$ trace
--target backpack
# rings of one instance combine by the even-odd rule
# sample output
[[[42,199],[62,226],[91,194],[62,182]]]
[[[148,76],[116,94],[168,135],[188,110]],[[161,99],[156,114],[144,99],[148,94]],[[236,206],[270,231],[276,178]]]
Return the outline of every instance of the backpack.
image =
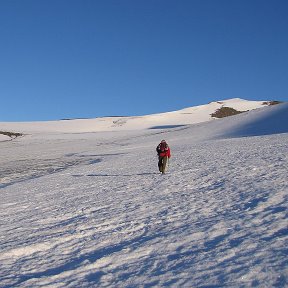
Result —
[[[161,153],[166,153],[164,152],[168,151],[168,144],[166,142],[162,142],[157,146],[157,150],[158,154]]]

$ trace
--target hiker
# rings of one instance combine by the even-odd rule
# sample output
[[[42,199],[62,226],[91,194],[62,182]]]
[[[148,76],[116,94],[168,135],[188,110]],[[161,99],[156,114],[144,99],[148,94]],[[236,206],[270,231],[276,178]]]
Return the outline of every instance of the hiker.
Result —
[[[162,140],[159,144],[156,149],[158,156],[158,165],[159,171],[163,174],[165,174],[167,164],[168,160],[171,156],[170,148],[169,147],[165,140]]]

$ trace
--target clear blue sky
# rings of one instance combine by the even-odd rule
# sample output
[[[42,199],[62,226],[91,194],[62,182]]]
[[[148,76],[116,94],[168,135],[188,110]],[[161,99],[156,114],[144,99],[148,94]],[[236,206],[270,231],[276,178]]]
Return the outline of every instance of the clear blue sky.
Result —
[[[71,0],[0,0],[0,121],[27,121],[119,115],[140,115],[177,110],[183,108],[207,103],[211,101],[238,97],[250,100],[288,100],[288,0]]]

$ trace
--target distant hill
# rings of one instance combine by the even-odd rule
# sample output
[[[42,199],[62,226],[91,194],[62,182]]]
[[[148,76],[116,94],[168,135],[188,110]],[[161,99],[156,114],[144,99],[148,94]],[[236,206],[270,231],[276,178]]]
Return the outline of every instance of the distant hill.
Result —
[[[135,130],[150,129],[165,129],[187,125],[196,124],[221,118],[269,106],[280,103],[277,101],[250,101],[237,98],[213,102],[207,104],[183,109],[176,111],[140,116],[118,116],[104,117],[92,119],[77,119],[53,121],[33,122],[0,122],[0,130],[5,132],[0,132],[3,135],[10,133],[16,135],[17,133],[22,134],[37,133],[84,133],[110,131]],[[5,138],[12,136],[6,135]]]

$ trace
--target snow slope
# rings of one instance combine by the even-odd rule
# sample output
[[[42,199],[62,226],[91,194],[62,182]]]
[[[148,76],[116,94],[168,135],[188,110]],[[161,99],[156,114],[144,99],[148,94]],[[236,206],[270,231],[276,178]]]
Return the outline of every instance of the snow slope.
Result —
[[[288,233],[287,223],[288,113],[288,104],[282,104],[215,121],[182,126],[183,122],[173,122],[180,127],[163,129],[127,130],[115,132],[59,133],[57,126],[49,132],[32,134],[12,141],[0,142],[0,195],[0,287],[211,287],[284,287],[288,285],[287,255]],[[156,145],[163,137],[171,145],[172,155],[168,173],[162,176],[157,173]],[[158,124],[151,121],[152,127]]]

